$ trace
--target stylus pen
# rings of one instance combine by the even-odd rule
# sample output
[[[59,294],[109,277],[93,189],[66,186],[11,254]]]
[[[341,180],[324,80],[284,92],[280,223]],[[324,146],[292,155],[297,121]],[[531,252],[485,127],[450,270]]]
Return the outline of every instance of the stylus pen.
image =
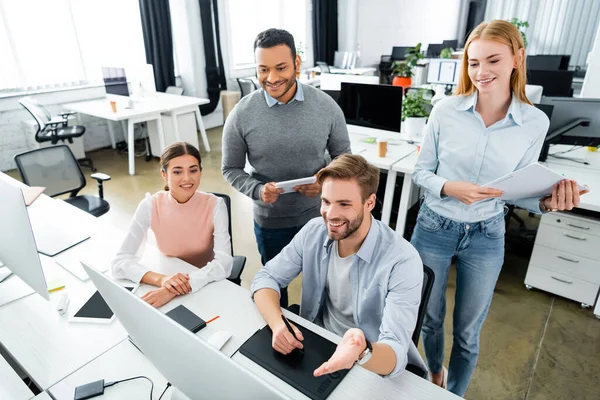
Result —
[[[290,324],[284,315],[282,313],[282,318],[288,330],[293,336],[298,342],[299,340],[296,336]],[[303,349],[297,348],[297,350],[302,351],[303,351]]]

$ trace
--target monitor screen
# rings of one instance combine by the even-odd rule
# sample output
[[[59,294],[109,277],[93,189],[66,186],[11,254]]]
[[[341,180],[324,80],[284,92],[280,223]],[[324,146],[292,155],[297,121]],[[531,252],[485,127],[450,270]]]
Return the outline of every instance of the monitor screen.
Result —
[[[392,54],[391,56],[392,60],[405,60],[410,51],[411,47],[404,47],[394,46],[392,50]]]
[[[339,101],[340,106],[344,114],[347,124],[355,125],[396,132],[400,132],[403,88],[395,86],[348,83],[341,83],[341,91]]]
[[[129,91],[127,81],[127,79],[124,68],[112,67],[102,67],[103,74],[103,78],[105,86],[106,93],[109,94],[125,96],[129,96]]]

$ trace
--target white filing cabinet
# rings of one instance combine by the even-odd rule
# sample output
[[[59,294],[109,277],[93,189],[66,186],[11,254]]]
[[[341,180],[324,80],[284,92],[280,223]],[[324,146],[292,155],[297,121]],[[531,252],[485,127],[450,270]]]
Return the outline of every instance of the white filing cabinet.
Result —
[[[40,143],[35,140],[35,134],[38,128],[37,122],[33,120],[26,120],[22,122],[22,126],[24,134],[26,139],[27,145],[29,150],[37,149],[43,147],[51,146],[51,141]],[[79,160],[85,158],[83,135],[81,137],[73,139],[73,143],[69,143],[68,141],[60,141],[56,144],[64,144],[68,146],[74,154],[75,158]]]
[[[589,307],[594,305],[600,288],[600,220],[576,215],[569,213],[550,213],[542,216],[535,243],[525,279],[525,284],[528,289],[537,288],[581,303],[583,307]],[[600,314],[600,310],[597,305],[595,314]]]
[[[180,133],[180,140],[191,144],[199,149],[198,133],[196,123],[195,114],[191,111],[190,113],[182,114],[176,116],[177,120],[178,129]],[[177,141],[174,131],[172,121],[172,117],[163,113],[161,116],[165,141],[165,147]],[[148,124],[148,134],[150,141],[152,155],[159,158],[162,153],[163,149],[161,148],[158,134],[156,124]]]

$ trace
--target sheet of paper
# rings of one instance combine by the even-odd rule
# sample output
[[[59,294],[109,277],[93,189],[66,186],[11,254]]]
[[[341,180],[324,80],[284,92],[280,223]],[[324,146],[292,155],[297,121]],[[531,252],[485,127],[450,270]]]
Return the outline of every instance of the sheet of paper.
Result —
[[[542,197],[552,193],[552,187],[564,179],[568,179],[568,176],[563,176],[537,163],[535,163],[513,172],[493,181],[481,186],[498,189],[505,192],[501,197],[502,200],[514,200],[532,197]],[[584,190],[588,188],[580,184],[580,190]]]
[[[296,186],[307,184],[314,184],[316,181],[316,176],[311,176],[313,177],[309,177],[292,180],[279,182],[276,182],[276,187],[279,188],[284,189],[284,192],[282,194],[294,192],[293,188]]]

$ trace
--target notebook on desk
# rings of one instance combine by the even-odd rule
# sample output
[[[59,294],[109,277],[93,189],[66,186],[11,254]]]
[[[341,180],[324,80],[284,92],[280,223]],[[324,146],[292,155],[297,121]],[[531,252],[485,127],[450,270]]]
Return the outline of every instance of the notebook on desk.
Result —
[[[258,331],[243,344],[239,350],[242,354],[287,383],[313,400],[325,400],[339,384],[350,370],[345,370],[319,377],[314,377],[312,373],[335,353],[336,344],[297,324],[303,335],[304,352],[294,352],[289,355],[280,354],[272,348],[272,330],[267,326]]]

